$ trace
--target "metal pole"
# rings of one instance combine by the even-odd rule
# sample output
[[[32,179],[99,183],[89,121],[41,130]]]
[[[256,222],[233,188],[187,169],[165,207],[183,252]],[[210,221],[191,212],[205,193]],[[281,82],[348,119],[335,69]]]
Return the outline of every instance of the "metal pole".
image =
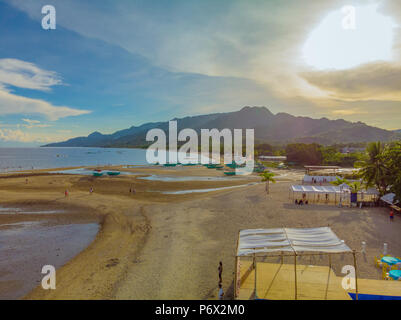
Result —
[[[238,287],[237,289],[238,276],[238,272],[240,272],[240,270],[238,270],[238,259],[239,261],[238,252],[239,244],[240,234],[240,230],[238,233],[236,248],[236,252],[235,267],[235,278],[234,289],[234,296],[235,300],[237,297],[237,293]]]
[[[356,296],[356,300],[358,300],[358,283],[357,268],[356,257],[356,253],[354,249],[353,251],[354,266],[355,272],[355,282]]]
[[[256,257],[254,253],[254,261],[253,259],[254,267],[254,274],[255,272],[254,281],[254,296],[256,300],[257,297],[257,272],[256,261]]]
[[[297,255],[295,252],[294,259],[294,264],[295,280],[295,300],[297,300]]]
[[[238,267],[238,256],[236,256],[235,263],[235,267],[234,284],[234,299],[238,298],[237,297],[237,285],[238,277],[237,279]]]

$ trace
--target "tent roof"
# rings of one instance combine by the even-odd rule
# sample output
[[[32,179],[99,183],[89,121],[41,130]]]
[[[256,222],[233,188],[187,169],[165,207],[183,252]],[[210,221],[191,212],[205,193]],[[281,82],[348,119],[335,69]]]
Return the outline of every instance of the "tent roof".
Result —
[[[293,192],[313,193],[341,193],[341,188],[337,186],[320,186],[302,185],[292,185],[291,188]]]
[[[343,183],[343,187],[339,186],[324,186],[302,185],[293,185],[289,188],[294,192],[311,193],[337,193],[339,194],[345,191],[348,192],[350,191],[350,187],[348,185],[344,184]],[[373,189],[367,189],[369,190],[363,190],[358,192],[360,193],[364,192],[362,193],[369,195],[376,195],[378,194],[377,190]]]
[[[391,205],[391,204],[395,204],[398,202],[394,202],[395,194],[393,193],[389,193],[385,195],[380,198],[383,201]]]
[[[255,229],[241,230],[239,236],[237,256],[244,256],[258,254],[268,255],[268,253],[290,252],[293,253],[307,252],[324,253],[349,253],[353,251],[341,240],[335,234],[329,227],[323,227],[321,228],[303,228],[305,229],[291,228],[261,229]]]

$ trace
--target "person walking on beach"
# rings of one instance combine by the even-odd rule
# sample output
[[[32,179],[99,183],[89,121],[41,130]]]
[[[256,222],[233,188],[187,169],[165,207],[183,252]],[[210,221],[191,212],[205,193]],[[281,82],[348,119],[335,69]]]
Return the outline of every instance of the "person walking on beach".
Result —
[[[390,214],[390,221],[393,222],[394,218],[394,213],[393,209],[391,209]]]
[[[65,193],[65,197],[68,197],[68,190],[66,188]]]
[[[222,278],[223,266],[221,261],[220,260],[218,269],[219,277],[219,284],[223,283],[222,282]]]
[[[93,192],[93,187],[91,187],[89,191],[91,195]]]

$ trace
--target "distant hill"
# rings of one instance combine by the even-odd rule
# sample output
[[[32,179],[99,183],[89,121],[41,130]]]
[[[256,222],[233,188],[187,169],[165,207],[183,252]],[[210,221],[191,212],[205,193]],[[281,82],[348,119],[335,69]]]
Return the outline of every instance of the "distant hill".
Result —
[[[326,145],[338,143],[381,141],[388,141],[401,138],[401,133],[369,126],[361,122],[354,123],[343,120],[330,120],[326,118],[314,119],[307,117],[298,117],[285,113],[272,114],[266,107],[244,107],[240,111],[224,113],[220,113],[174,119],[178,124],[178,129],[191,128],[200,133],[200,129],[209,129],[216,128],[220,130],[225,128],[234,129],[255,129],[255,139],[258,143],[265,142],[273,144],[284,144],[294,142],[310,143],[314,142]],[[164,122],[147,123],[137,127],[133,126],[130,128],[106,135],[95,132],[86,137],[78,137],[62,142],[49,144],[45,147],[136,147],[150,144],[145,141],[146,133],[153,128],[159,128],[168,133],[168,121]]]

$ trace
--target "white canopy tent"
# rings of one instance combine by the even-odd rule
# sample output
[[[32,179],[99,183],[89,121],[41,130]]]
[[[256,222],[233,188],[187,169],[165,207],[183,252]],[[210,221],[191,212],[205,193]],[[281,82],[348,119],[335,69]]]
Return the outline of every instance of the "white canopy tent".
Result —
[[[289,191],[289,198],[293,200],[299,196],[304,200],[308,200],[314,202],[318,202],[325,201],[325,203],[337,203],[337,201],[348,203],[350,200],[351,188],[345,183],[337,187],[333,185],[327,186],[303,185],[294,185],[290,186]],[[357,197],[358,201],[365,202],[372,202],[376,199],[379,194],[377,190],[373,188],[365,190],[359,191]]]
[[[240,230],[238,239],[236,259],[235,286],[235,294],[237,294],[241,285],[240,272],[241,265],[238,260],[243,257],[253,257],[253,268],[255,273],[254,294],[257,298],[256,285],[257,281],[256,262],[256,257],[293,256],[294,258],[295,288],[295,299],[297,299],[297,256],[310,255],[320,255],[325,254],[329,256],[329,263],[331,268],[331,254],[352,254],[354,261],[354,267],[356,271],[356,252],[352,250],[341,240],[337,236],[329,227],[323,227],[319,228],[286,228],[264,229],[254,229]],[[355,280],[356,286],[356,296],[358,300],[358,293],[357,276]]]
[[[303,252],[334,253],[352,253],[351,249],[340,240],[329,227],[324,227],[320,228],[313,228],[301,229],[289,228],[267,229],[258,229],[244,230],[240,231],[237,256],[243,256],[263,253],[284,252],[289,252],[299,254]]]
[[[339,194],[345,191],[350,190],[348,186],[347,187],[343,186],[342,188],[339,186],[319,186],[299,185],[294,185],[290,187],[292,192],[312,193],[329,193],[327,194],[334,193],[332,194],[337,193]]]

